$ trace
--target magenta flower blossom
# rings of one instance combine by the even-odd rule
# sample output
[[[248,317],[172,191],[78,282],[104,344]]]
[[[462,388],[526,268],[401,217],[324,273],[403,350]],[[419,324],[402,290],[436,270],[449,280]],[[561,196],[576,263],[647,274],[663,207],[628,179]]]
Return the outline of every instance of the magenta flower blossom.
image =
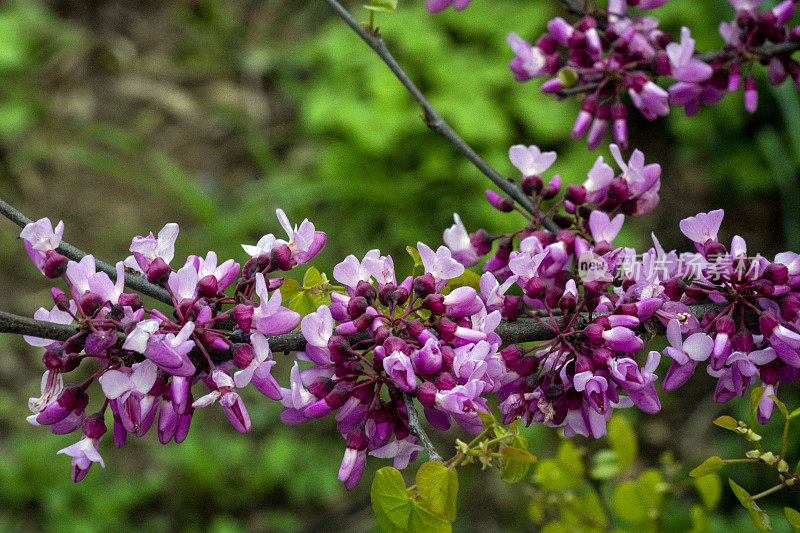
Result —
[[[232,259],[227,260],[221,264],[217,265],[217,256],[215,252],[209,251],[205,259],[197,256],[190,256],[187,260],[187,264],[192,263],[197,272],[198,279],[201,283],[206,279],[214,278],[212,284],[216,287],[215,295],[217,291],[223,291],[235,280],[239,273],[240,265]]]
[[[604,243],[603,248],[610,250],[613,241],[621,229],[624,222],[625,216],[621,214],[616,215],[612,221],[605,212],[594,210],[591,214],[589,220],[589,226],[592,236],[598,244]]]
[[[507,37],[507,42],[516,57],[510,61],[509,66],[514,74],[516,80],[522,82],[545,74],[547,70],[547,57],[539,47],[531,45],[515,33],[510,33]]]
[[[102,388],[104,395],[110,400],[117,400],[119,404],[123,404],[130,397],[138,392],[140,397],[148,393],[156,382],[158,369],[155,364],[149,360],[146,360],[141,363],[135,364],[131,368],[127,367],[123,367],[118,370],[114,369],[106,371],[98,380]]]
[[[456,10],[459,11],[463,10],[470,4],[471,0],[426,0],[425,6],[428,11],[432,13],[436,13],[442,11],[451,6]]]
[[[69,261],[66,272],[67,278],[72,285],[74,289],[79,296],[90,290],[89,284],[89,280],[96,272],[96,265],[94,257],[88,253],[77,263],[73,261]]]
[[[413,392],[417,387],[417,380],[411,360],[407,355],[400,351],[395,351],[388,355],[384,358],[382,363],[386,372],[392,379],[399,389],[409,392]]]
[[[251,335],[250,341],[252,345],[252,353],[250,361],[246,363],[241,370],[234,373],[233,380],[237,388],[242,388],[251,382],[261,392],[266,396],[274,400],[280,400],[282,396],[280,388],[277,382],[270,372],[271,368],[277,363],[272,359],[272,354],[266,337],[259,333],[255,333]]]
[[[717,241],[717,236],[724,214],[724,210],[720,209],[704,213],[700,213],[693,217],[686,218],[680,221],[679,226],[682,233],[687,237],[694,242],[698,250],[702,252],[702,246],[708,241]]]
[[[452,257],[464,266],[467,267],[477,264],[479,260],[479,256],[471,241],[470,237],[458,214],[454,212],[454,225],[444,230],[443,235],[443,240],[446,246],[450,249]]]
[[[682,26],[681,33],[681,43],[669,43],[666,47],[666,52],[669,58],[671,69],[671,77],[681,82],[692,83],[698,83],[706,81],[712,76],[714,71],[711,66],[704,62],[697,59],[692,58],[694,53],[695,41],[691,36],[688,28]]]
[[[179,233],[179,228],[177,223],[168,223],[158,232],[158,238],[155,238],[151,231],[147,237],[138,236],[134,237],[129,250],[133,253],[124,262],[125,266],[144,273],[148,272],[151,264],[159,257],[167,266],[174,257],[174,246]]]
[[[673,362],[664,378],[662,386],[663,390],[674,390],[686,383],[693,373],[699,362],[708,360],[713,348],[713,340],[707,334],[700,332],[688,336],[684,342],[681,338],[681,323],[676,319],[671,319],[667,326],[667,339],[670,345],[664,349],[664,355],[672,358]]]
[[[309,420],[303,414],[304,409],[317,401],[317,398],[307,390],[305,385],[302,380],[298,364],[295,361],[290,374],[290,389],[282,388],[281,390],[282,394],[281,403],[285,406],[281,413],[281,421],[286,424],[298,424]]]
[[[149,339],[143,355],[154,362],[157,366],[169,374],[179,376],[190,377],[194,375],[196,369],[187,355],[196,344],[190,338],[194,330],[194,322],[187,322],[177,334],[172,333],[152,335]]]
[[[284,334],[293,330],[300,324],[301,318],[299,314],[280,305],[282,301],[280,290],[275,290],[270,298],[264,276],[260,273],[256,273],[256,290],[261,302],[260,306],[253,310],[252,322],[255,327],[256,331],[268,336]]]
[[[592,167],[587,174],[588,178],[583,184],[586,194],[586,203],[598,203],[604,199],[606,195],[606,191],[609,184],[614,177],[614,171],[609,165],[605,163],[603,157],[599,156]]]
[[[368,454],[380,458],[392,458],[394,468],[401,470],[407,467],[409,463],[416,460],[417,453],[423,449],[418,443],[418,439],[412,435],[404,439],[395,440],[379,448],[373,450]]]
[[[556,152],[541,152],[537,146],[533,145],[527,147],[523,145],[514,145],[509,150],[509,158],[514,166],[519,169],[523,176],[529,176],[540,175],[550,167],[555,161],[557,157]]]
[[[99,439],[84,437],[79,442],[58,451],[57,454],[65,454],[72,457],[71,463],[72,467],[71,477],[73,482],[79,482],[85,477],[93,463],[98,463],[104,468],[104,462],[98,451],[99,445]]]
[[[229,420],[236,429],[243,433],[249,432],[251,428],[251,424],[248,412],[239,394],[235,392],[234,381],[228,373],[216,368],[205,382],[209,386],[210,392],[197,400],[191,405],[194,409],[208,406],[218,400]]]
[[[53,229],[51,221],[47,218],[43,218],[28,224],[20,231],[20,238],[24,239],[24,244],[26,251],[37,268],[44,273],[45,262],[47,258],[47,252],[51,251],[55,251],[60,244],[64,229],[64,222],[60,220],[55,229]]]
[[[275,213],[281,225],[288,235],[289,240],[278,239],[272,234],[264,235],[255,246],[241,244],[244,251],[252,257],[257,257],[263,254],[268,254],[285,245],[289,251],[288,267],[304,264],[314,258],[324,247],[328,238],[324,232],[315,230],[315,225],[306,219],[298,226],[292,226],[283,210],[278,208]]]
[[[418,242],[417,247],[426,273],[431,274],[435,281],[435,291],[438,291],[445,286],[448,280],[459,276],[464,273],[464,265],[453,259],[450,250],[444,246],[440,246],[434,254],[432,249],[423,243]]]
[[[41,412],[51,403],[55,402],[64,390],[63,377],[59,371],[51,370],[46,370],[42,376],[41,385],[41,396],[37,398],[29,398],[28,405],[30,410],[33,414],[27,417],[27,421],[33,425],[40,425],[36,421],[37,415]]]
[[[73,321],[73,314],[77,313],[77,307],[74,301],[70,301],[70,311],[63,311],[54,306],[50,311],[44,308],[40,308],[34,312],[34,318],[38,320],[60,324],[71,324]],[[53,339],[48,339],[24,335],[23,338],[29,345],[36,347],[45,347],[54,343]]]

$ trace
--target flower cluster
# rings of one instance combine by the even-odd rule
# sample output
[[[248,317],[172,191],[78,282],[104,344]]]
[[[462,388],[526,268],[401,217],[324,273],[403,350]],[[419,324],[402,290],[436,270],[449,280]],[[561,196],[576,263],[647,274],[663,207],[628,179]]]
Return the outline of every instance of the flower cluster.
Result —
[[[281,419],[287,423],[299,423],[335,412],[338,429],[346,440],[346,451],[338,477],[349,489],[361,478],[367,453],[381,458],[394,458],[395,468],[404,468],[421,449],[416,436],[410,433],[406,400],[413,392],[424,407],[424,414],[430,424],[441,430],[449,429],[452,419],[469,432],[479,433],[483,424],[477,412],[488,412],[485,395],[500,389],[509,372],[498,351],[501,341],[494,331],[501,319],[501,311],[492,308],[475,288],[457,283],[465,270],[445,246],[436,251],[418,242],[419,266],[424,271],[398,282],[392,258],[372,249],[361,259],[351,255],[333,269],[333,277],[344,286],[332,295],[332,303],[306,316],[300,325],[308,347],[300,357],[313,365],[301,371],[296,363],[292,371],[292,385],[282,401],[285,407]],[[497,283],[488,273],[487,281]]]
[[[95,259],[88,254],[78,262],[70,261],[57,251],[63,232],[63,222],[54,229],[47,218],[27,225],[20,234],[35,265],[49,278],[62,278],[68,290],[51,289],[55,306],[50,310],[41,307],[34,315],[38,319],[61,324],[78,323],[80,331],[64,342],[26,336],[27,343],[45,348],[41,396],[30,400],[30,424],[48,426],[55,435],[83,431],[81,441],[60,451],[72,457],[72,479],[80,482],[95,461],[105,466],[97,447],[106,430],[105,413],[110,410],[113,420],[113,440],[117,447],[123,446],[129,433],[141,438],[155,425],[160,443],[184,441],[195,409],[218,402],[235,428],[246,433],[251,427],[248,413],[237,390],[251,383],[266,396],[278,400],[283,394],[269,370],[274,363],[266,336],[286,333],[297,327],[302,317],[282,306],[279,288],[284,279],[264,277],[272,272],[288,270],[312,259],[323,247],[327,237],[306,220],[298,227],[292,227],[280,209],[277,216],[288,234],[288,241],[267,234],[254,246],[242,246],[252,256],[242,268],[232,259],[220,263],[212,250],[205,257],[189,256],[181,268],[170,268],[179,226],[168,223],[157,236],[134,237],[130,249],[132,254],[126,261],[116,263],[116,279],[97,269]],[[166,289],[175,307],[171,316],[145,306],[138,294],[125,292],[125,266],[144,274],[150,282]],[[94,373],[82,383],[65,384],[62,377],[93,360]],[[99,398],[96,412],[89,414],[89,392],[94,382]],[[195,400],[192,388],[201,381],[208,393]],[[236,282],[234,296],[225,296],[225,290]],[[232,333],[227,332],[231,323],[237,324]]]
[[[617,144],[624,148],[628,143],[627,123],[628,107],[623,95],[627,94],[631,102],[648,121],[667,115],[671,106],[683,107],[687,116],[697,114],[701,104],[715,104],[728,92],[738,91],[744,75],[745,108],[752,113],[756,110],[758,95],[752,71],[756,63],[769,61],[769,78],[772,84],[781,84],[790,76],[800,84],[800,65],[791,58],[791,53],[800,47],[800,29],[786,26],[795,11],[796,0],[785,0],[772,9],[761,13],[756,12],[762,0],[729,0],[737,12],[732,23],[722,23],[719,30],[726,43],[718,52],[697,56],[689,28],[682,28],[679,42],[671,35],[659,29],[659,19],[635,16],[627,12],[629,4],[641,9],[652,9],[665,4],[666,0],[641,1],[609,0],[607,10],[589,13],[572,25],[559,16],[548,23],[548,31],[532,45],[513,32],[508,37],[508,43],[515,55],[509,65],[517,81],[549,76],[540,89],[561,98],[571,94],[585,94],[571,134],[576,141],[586,135],[589,149],[598,147],[610,126]],[[668,90],[657,84],[659,77],[664,77],[672,83]]]

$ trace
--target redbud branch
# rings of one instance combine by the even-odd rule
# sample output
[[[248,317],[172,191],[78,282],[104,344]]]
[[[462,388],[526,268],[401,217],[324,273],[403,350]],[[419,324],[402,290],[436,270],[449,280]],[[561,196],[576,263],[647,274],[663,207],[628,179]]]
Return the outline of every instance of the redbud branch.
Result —
[[[498,187],[538,220],[542,220],[542,214],[533,203],[529,197],[525,195],[516,183],[502,176],[469,146],[446,122],[432,106],[427,99],[402,68],[388,49],[381,35],[377,33],[371,33],[364,29],[347,10],[342,7],[337,0],[324,0],[342,19],[384,62],[390,69],[416,102],[422,107],[426,125],[433,131],[445,138],[459,150],[469,161]],[[560,229],[552,220],[544,218],[543,222],[550,231],[556,232]]]
[[[141,275],[126,272],[125,277],[125,285],[139,292],[169,305],[173,305],[172,299],[166,289],[150,283]],[[9,204],[0,198],[0,213],[22,228],[33,221]],[[56,251],[68,258],[74,261],[80,261],[87,254],[74,246],[62,240]],[[112,280],[116,280],[116,267],[95,258],[96,269],[105,272],[110,276]]]
[[[443,459],[439,454],[424,430],[421,426],[416,408],[413,403],[413,399],[409,393],[404,391],[403,397],[408,416],[409,424],[409,431],[418,438],[423,447],[426,451],[431,461],[442,461]]]
[[[0,333],[9,333],[34,336],[59,341],[64,341],[80,332],[80,327],[76,325],[67,325],[33,319],[6,312],[0,310]],[[504,321],[499,324],[495,331],[500,337],[504,345],[551,340],[558,335],[547,326],[532,319],[523,318],[512,322]],[[291,352],[304,350],[307,342],[300,331],[294,331],[286,334],[268,337],[270,347],[273,352]],[[707,311],[719,312],[729,303],[707,303],[690,305],[689,309],[700,320]],[[589,313],[580,313],[570,329],[577,330],[584,329],[589,322]],[[367,338],[365,333],[349,336],[351,345]],[[564,324],[564,316],[554,316],[555,326],[560,330]],[[228,338],[235,342],[246,342],[246,340],[238,337]],[[593,317],[598,317],[608,313],[595,313]],[[124,334],[120,333],[120,340],[124,340]]]

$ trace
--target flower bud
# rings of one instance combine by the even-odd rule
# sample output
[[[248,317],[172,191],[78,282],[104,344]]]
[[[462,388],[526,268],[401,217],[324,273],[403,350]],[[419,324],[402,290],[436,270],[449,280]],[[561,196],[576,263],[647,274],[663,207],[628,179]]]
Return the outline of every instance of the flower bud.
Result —
[[[147,275],[147,280],[152,284],[163,286],[167,283],[169,276],[172,271],[171,267],[160,257],[158,257],[152,261],[148,268]]]
[[[233,363],[239,368],[244,368],[250,365],[254,359],[254,352],[252,346],[249,344],[240,344],[233,351]]]
[[[85,436],[92,439],[100,439],[105,433],[107,429],[102,413],[98,412],[84,418],[82,425],[82,431]]]
[[[101,296],[90,291],[88,291],[79,298],[78,305],[82,312],[88,317],[92,317],[105,303]]]
[[[254,310],[252,306],[243,304],[238,304],[233,310],[232,316],[241,330],[246,333],[250,332],[252,324],[252,318]]]
[[[70,308],[70,299],[64,292],[59,289],[52,288],[52,293],[54,302],[57,308],[62,311],[68,311]]]
[[[537,175],[531,175],[527,176],[524,176],[522,180],[522,188],[524,193],[529,196],[533,196],[540,193],[543,187],[543,182],[541,176]]]
[[[577,205],[585,204],[586,198],[586,188],[582,185],[567,185],[565,192],[565,199]]]
[[[776,284],[780,285],[787,284],[789,277],[788,267],[780,263],[771,263],[766,268],[763,275],[767,279]]]
[[[758,105],[758,95],[756,83],[753,77],[748,75],[745,79],[744,90],[745,108],[748,113],[755,113]]]
[[[559,192],[561,188],[561,180],[560,175],[556,174],[542,191],[541,195],[543,199],[548,200],[554,198]]]
[[[198,294],[203,297],[211,298],[217,295],[218,291],[218,282],[215,276],[211,275],[207,275],[200,279],[197,286]]]
[[[486,190],[485,193],[487,199],[492,206],[496,209],[502,212],[509,212],[513,210],[514,204],[513,200],[511,198],[503,196],[491,190]]]
[[[123,293],[119,295],[118,301],[119,305],[129,307],[135,311],[143,307],[143,303],[140,295],[136,293]]]
[[[417,389],[416,394],[417,398],[424,407],[430,408],[434,407],[437,390],[436,386],[430,382],[423,382]]]
[[[366,311],[369,305],[365,297],[357,296],[349,299],[347,306],[347,312],[350,318],[354,319],[359,317],[363,315]]]
[[[48,250],[45,254],[45,260],[43,266],[43,272],[46,277],[50,279],[55,279],[64,275],[66,271],[67,265],[69,260],[64,256],[53,250]]]
[[[287,271],[292,269],[291,258],[292,252],[288,245],[284,244],[283,245],[273,248],[270,253],[270,265],[273,269]]]

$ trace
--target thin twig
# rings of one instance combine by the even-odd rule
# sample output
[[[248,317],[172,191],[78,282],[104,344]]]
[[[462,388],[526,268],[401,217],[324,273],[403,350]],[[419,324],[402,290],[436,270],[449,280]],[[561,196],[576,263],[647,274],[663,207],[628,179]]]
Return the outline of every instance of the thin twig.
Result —
[[[542,214],[528,196],[524,194],[516,183],[502,176],[470,147],[446,122],[432,106],[428,100],[414,83],[389,51],[382,37],[378,33],[373,34],[364,29],[348,11],[341,6],[337,0],[324,0],[361,39],[372,48],[390,69],[416,102],[422,107],[425,123],[431,130],[445,138],[459,150],[466,158],[498,187],[513,199],[529,213],[536,218],[543,222],[550,231],[558,232],[560,228],[550,219],[542,219]]]
[[[443,459],[437,451],[422,427],[420,423],[418,414],[413,403],[413,399],[409,393],[404,391],[403,396],[404,401],[408,415],[409,423],[409,431],[418,438],[423,447],[426,451],[431,461],[442,461]]]
[[[150,283],[141,275],[125,272],[125,285],[141,293],[167,304],[172,305],[173,303],[168,291],[162,287]],[[33,221],[17,210],[0,197],[0,213],[22,228]],[[79,261],[87,254],[74,246],[62,240],[57,251],[66,257],[75,261]],[[98,270],[105,272],[110,276],[112,280],[116,280],[116,267],[95,258],[95,263]]]

